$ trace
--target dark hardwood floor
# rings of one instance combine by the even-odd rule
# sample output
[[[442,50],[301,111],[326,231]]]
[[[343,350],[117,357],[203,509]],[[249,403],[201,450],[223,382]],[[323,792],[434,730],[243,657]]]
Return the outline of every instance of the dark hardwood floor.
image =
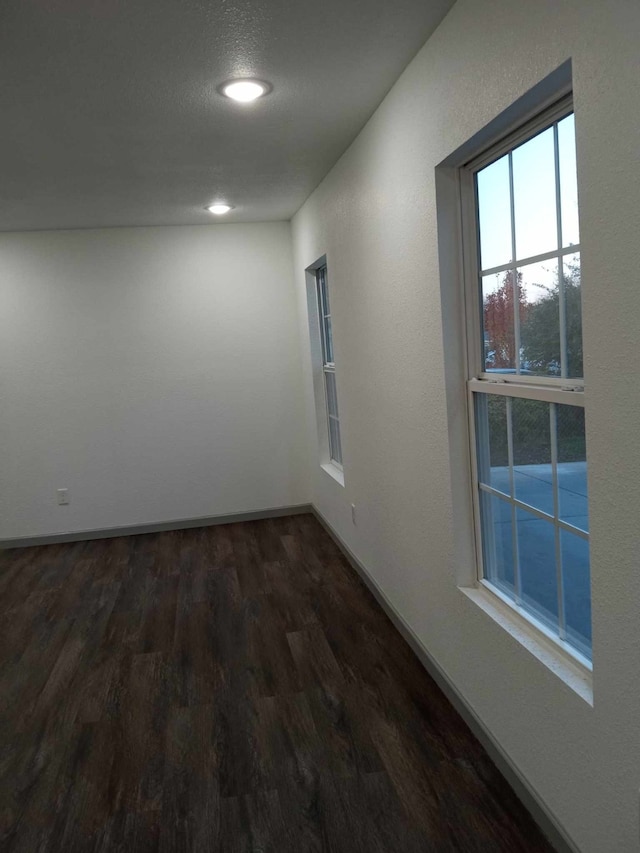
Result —
[[[551,851],[527,812],[317,521],[309,515],[199,529],[6,551],[0,554],[1,663],[0,676],[0,848],[4,853],[56,851],[195,851],[299,853],[325,851],[374,853]]]

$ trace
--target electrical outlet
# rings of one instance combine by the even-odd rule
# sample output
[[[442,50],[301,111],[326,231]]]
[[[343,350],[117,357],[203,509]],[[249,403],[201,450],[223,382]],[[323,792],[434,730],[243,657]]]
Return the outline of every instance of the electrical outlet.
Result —
[[[356,524],[356,508],[355,504],[351,504],[351,512],[352,522],[355,526]]]
[[[58,505],[67,505],[70,503],[70,499],[68,489],[64,488],[57,490],[57,501]]]

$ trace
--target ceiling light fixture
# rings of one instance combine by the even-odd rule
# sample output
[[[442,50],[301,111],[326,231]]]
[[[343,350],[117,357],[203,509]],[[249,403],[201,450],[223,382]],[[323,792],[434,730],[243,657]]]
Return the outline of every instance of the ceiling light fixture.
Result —
[[[250,103],[267,94],[271,91],[272,87],[268,82],[252,79],[235,79],[224,83],[219,87],[219,91],[227,97],[241,103]]]
[[[215,215],[224,215],[234,208],[227,204],[223,203],[214,203],[206,208],[209,212]]]

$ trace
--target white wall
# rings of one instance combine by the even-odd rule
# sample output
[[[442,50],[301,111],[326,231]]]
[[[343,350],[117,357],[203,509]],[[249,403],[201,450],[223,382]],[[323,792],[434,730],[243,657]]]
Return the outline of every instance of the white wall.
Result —
[[[307,502],[302,476],[299,348],[292,269],[289,223],[2,234],[0,240],[0,539],[232,513]],[[56,488],[69,488],[71,505],[56,506]]]
[[[305,351],[308,457],[314,503],[351,548],[577,846],[586,853],[625,853],[639,849],[640,727],[640,608],[639,559],[640,453],[637,448],[640,388],[637,378],[640,302],[637,262],[640,227],[640,98],[639,73],[640,7],[635,0],[549,0],[514,3],[509,0],[460,0],[400,79],[369,124],[294,218],[294,250],[302,340],[308,339],[303,269],[326,252],[330,282],[346,487],[342,488],[319,467],[308,344]],[[591,507],[594,656],[593,708],[458,589],[455,581],[471,568],[460,564],[459,540],[470,541],[470,529],[454,526],[452,486],[466,460],[449,461],[456,429],[447,412],[435,190],[435,167],[570,57],[573,65],[583,252],[583,301]],[[357,527],[351,524],[349,503],[357,504]]]

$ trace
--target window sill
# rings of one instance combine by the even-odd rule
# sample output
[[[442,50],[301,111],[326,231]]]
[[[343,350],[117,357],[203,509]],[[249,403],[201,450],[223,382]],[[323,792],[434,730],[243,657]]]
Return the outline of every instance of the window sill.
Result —
[[[566,651],[555,641],[548,637],[497,595],[482,585],[474,587],[459,587],[461,592],[465,595],[560,679],[589,705],[593,707],[593,682],[591,670]]]
[[[324,471],[335,480],[343,487],[345,486],[344,479],[344,471],[332,462],[327,463],[321,464],[320,468]]]

